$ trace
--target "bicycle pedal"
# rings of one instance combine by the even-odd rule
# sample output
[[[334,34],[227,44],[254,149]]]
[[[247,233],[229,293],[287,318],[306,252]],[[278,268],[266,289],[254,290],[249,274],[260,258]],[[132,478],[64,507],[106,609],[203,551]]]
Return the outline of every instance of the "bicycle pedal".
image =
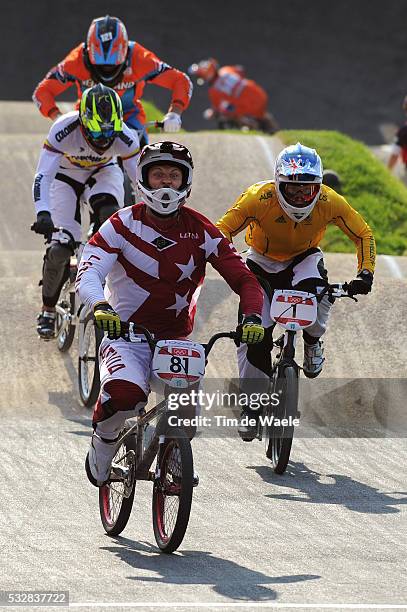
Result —
[[[109,477],[109,481],[119,481],[126,480],[129,474],[129,468],[123,467],[117,464],[112,464],[110,475]]]

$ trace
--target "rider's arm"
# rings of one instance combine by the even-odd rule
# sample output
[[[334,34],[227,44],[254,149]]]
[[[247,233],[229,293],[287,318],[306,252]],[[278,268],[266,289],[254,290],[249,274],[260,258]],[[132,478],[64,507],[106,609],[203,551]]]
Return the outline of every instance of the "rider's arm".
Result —
[[[336,193],[330,196],[331,201],[332,199],[333,213],[332,222],[338,227],[354,242],[357,247],[358,265],[358,272],[364,269],[368,270],[373,273],[375,268],[376,250],[375,240],[371,229],[361,215],[354,209],[350,205],[343,197]]]
[[[255,184],[241,194],[232,207],[217,221],[216,226],[231,242],[233,237],[245,229],[251,222],[258,222],[259,206],[258,190],[259,184]]]
[[[58,170],[62,155],[62,152],[54,148],[47,139],[44,144],[37,167],[34,179],[32,190],[35,209],[37,214],[41,211],[45,211],[50,212],[49,201],[49,194],[51,185]]]
[[[117,140],[117,154],[121,157],[124,167],[134,187],[137,183],[137,163],[140,151],[139,140],[135,131],[128,128],[126,124],[123,124],[123,133]]]
[[[121,234],[117,232],[115,226],[121,223],[118,212],[107,221],[102,226],[85,246],[80,263],[76,280],[76,290],[81,300],[92,310],[97,303],[106,302],[103,286],[103,282],[115,263],[119,253],[121,252],[123,244],[123,238]]]
[[[163,62],[153,53],[136,43],[132,58],[132,65],[135,72],[139,72],[141,65],[144,74],[146,83],[150,83],[168,89],[172,91],[171,102],[168,111],[180,114],[189,106],[193,88],[192,83],[188,76],[183,72],[174,68]]]
[[[44,116],[54,120],[61,114],[56,102],[56,97],[75,84],[76,80],[71,71],[75,69],[75,65],[81,62],[83,45],[81,44],[70,52],[68,56],[48,72],[45,77],[37,86],[32,97],[34,102]]]
[[[255,314],[261,317],[263,302],[263,293],[261,287],[256,278],[247,267],[243,259],[232,244],[211,224],[205,234],[205,249],[207,261],[218,271],[228,284],[232,290],[240,296],[240,305],[243,315],[251,315]]]

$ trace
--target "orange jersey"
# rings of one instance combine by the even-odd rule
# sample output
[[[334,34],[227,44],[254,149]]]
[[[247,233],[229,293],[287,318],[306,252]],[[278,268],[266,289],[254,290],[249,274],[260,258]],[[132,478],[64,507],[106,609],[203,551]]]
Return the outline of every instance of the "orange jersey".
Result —
[[[171,103],[179,105],[185,110],[189,104],[192,93],[192,85],[188,76],[182,72],[164,63],[153,53],[135,42],[130,41],[126,67],[119,82],[114,88],[120,96],[122,101],[125,121],[130,127],[139,128],[145,121],[145,113],[140,101],[146,83],[151,83],[168,89],[172,91]],[[49,71],[44,79],[39,83],[34,92],[33,99],[43,116],[48,116],[51,111],[57,109],[56,98],[73,85],[77,87],[78,100],[85,89],[95,84],[84,58],[84,46],[82,42],[68,54],[65,59]]]
[[[244,78],[241,68],[233,66],[225,66],[219,69],[217,77],[211,84],[208,92],[212,107],[218,113],[231,117],[251,116],[258,119],[262,119],[266,113],[268,102],[268,97],[266,93],[255,81]]]

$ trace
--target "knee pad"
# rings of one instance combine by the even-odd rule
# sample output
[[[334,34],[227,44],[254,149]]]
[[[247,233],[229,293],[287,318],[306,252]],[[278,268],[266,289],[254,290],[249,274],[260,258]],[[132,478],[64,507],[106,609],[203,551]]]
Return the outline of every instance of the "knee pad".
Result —
[[[131,412],[134,417],[137,413],[137,411],[144,407],[147,401],[147,397],[143,390],[137,385],[128,381],[118,379],[114,379],[107,382],[102,389],[97,402],[93,416],[93,424],[100,423],[112,417],[119,412]]]
[[[57,265],[58,267],[67,263],[70,258],[72,253],[70,248],[65,245],[58,242],[55,242],[47,249],[44,258],[44,264],[48,262],[48,263]]]
[[[99,193],[91,196],[89,200],[90,206],[95,217],[96,230],[113,214],[120,209],[119,205],[116,199],[113,195],[105,193]]]

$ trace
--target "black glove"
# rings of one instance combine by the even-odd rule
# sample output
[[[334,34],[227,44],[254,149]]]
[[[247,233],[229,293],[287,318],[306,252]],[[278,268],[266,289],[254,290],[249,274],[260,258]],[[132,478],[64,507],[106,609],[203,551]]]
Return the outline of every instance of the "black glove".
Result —
[[[373,279],[373,273],[366,269],[365,269],[357,274],[357,278],[351,281],[348,286],[348,294],[352,296],[359,294],[367,294],[371,291],[372,287]]]
[[[120,338],[121,330],[121,324],[120,317],[107,302],[100,302],[94,306],[94,315],[96,326],[106,332],[109,339],[116,339]]]
[[[37,221],[30,228],[36,233],[41,234],[45,236],[49,236],[53,233],[54,225],[52,220],[51,215],[48,211],[40,211],[37,215]]]

